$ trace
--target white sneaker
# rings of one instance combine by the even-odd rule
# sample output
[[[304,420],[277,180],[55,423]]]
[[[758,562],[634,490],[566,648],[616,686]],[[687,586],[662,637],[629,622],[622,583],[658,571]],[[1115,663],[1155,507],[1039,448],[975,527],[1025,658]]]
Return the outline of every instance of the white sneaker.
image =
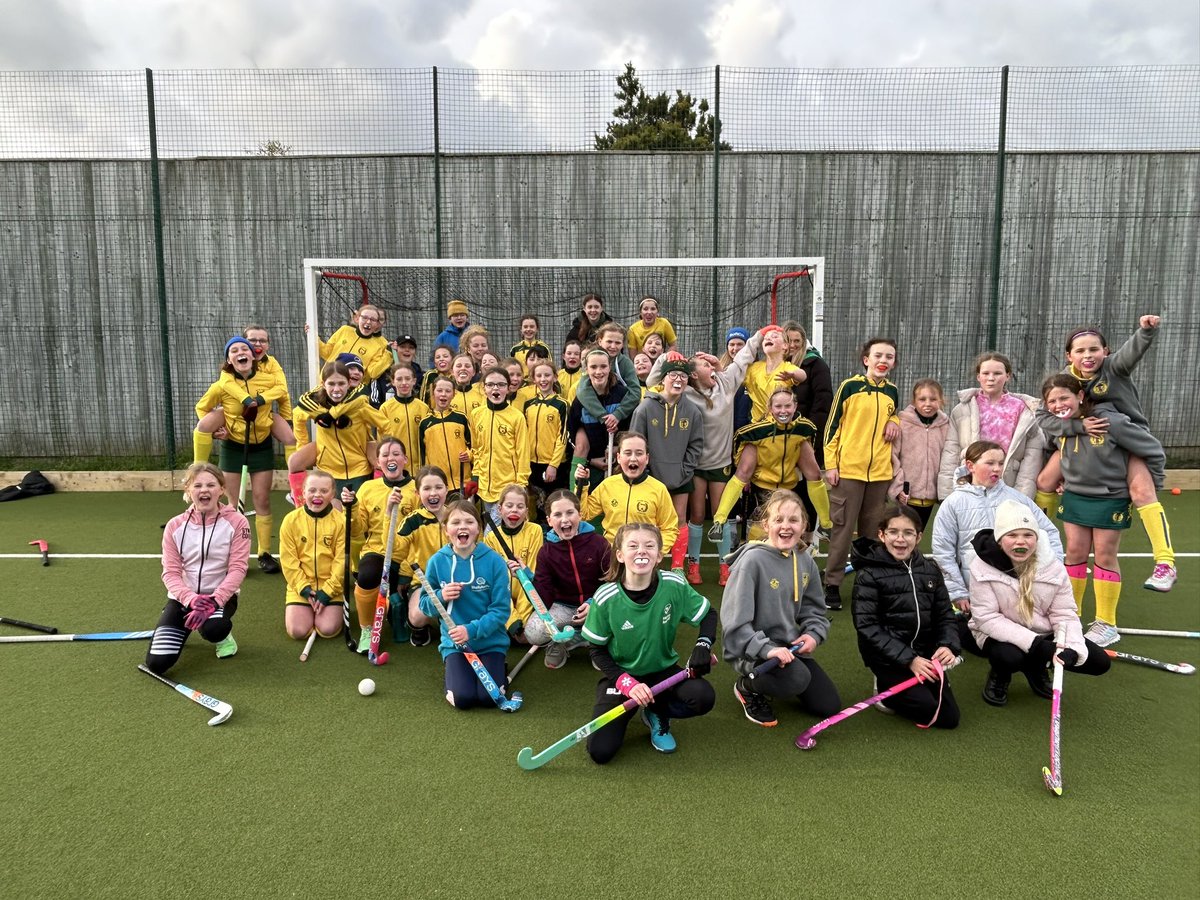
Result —
[[[1096,620],[1090,624],[1084,637],[1101,648],[1107,647],[1118,642],[1120,638],[1120,634],[1114,625],[1100,620]]]
[[[1171,590],[1177,579],[1177,571],[1175,566],[1167,563],[1157,563],[1151,575],[1144,583],[1143,587],[1148,590],[1165,593]]]

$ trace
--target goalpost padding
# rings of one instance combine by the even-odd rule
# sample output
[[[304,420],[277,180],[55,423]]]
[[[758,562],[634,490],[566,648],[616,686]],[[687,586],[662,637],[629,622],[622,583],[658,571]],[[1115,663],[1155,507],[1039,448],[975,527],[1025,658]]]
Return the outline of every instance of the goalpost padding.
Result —
[[[418,361],[425,365],[432,350],[431,340],[446,326],[445,303],[456,298],[467,301],[471,323],[487,327],[494,351],[503,356],[518,339],[519,317],[526,312],[540,316],[543,339],[553,350],[557,362],[564,335],[588,292],[604,297],[606,313],[626,326],[636,319],[642,295],[654,296],[659,302],[660,314],[674,324],[683,351],[708,350],[721,355],[727,329],[737,324],[752,331],[773,320],[795,319],[805,324],[811,343],[819,349],[823,344],[825,257],[765,257],[755,258],[520,259],[392,259],[316,258],[303,260],[309,384],[316,384],[319,376],[318,342],[349,321],[349,314],[361,304],[358,285],[346,280],[347,275],[360,276],[370,302],[382,308],[387,316],[383,334],[390,339],[409,332],[418,339]],[[804,271],[804,277],[778,277]]]

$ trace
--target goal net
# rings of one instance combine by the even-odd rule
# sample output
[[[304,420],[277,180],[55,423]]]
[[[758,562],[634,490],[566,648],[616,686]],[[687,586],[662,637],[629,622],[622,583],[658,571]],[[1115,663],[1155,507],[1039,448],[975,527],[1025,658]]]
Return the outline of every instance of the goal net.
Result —
[[[600,296],[611,319],[626,326],[637,319],[641,299],[649,295],[658,301],[660,315],[673,323],[682,352],[705,350],[719,355],[724,351],[726,331],[737,325],[752,331],[770,322],[798,321],[805,326],[813,344],[820,348],[823,339],[824,257],[780,257],[770,258],[628,259],[491,259],[304,259],[304,276],[310,384],[318,378],[317,342],[344,324],[365,301],[377,306],[385,313],[384,335],[391,340],[408,333],[418,340],[417,361],[428,363],[434,337],[447,326],[446,304],[455,298],[467,303],[471,323],[487,327],[491,346],[503,356],[517,341],[520,316],[531,313],[540,319],[540,337],[559,359],[564,338],[588,293]]]

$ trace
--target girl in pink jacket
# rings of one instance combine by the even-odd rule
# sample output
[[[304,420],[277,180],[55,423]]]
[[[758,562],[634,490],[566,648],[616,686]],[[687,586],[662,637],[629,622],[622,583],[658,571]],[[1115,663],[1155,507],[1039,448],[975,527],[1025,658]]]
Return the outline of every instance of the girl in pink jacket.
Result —
[[[970,563],[970,631],[991,665],[982,696],[992,706],[1005,706],[1012,674],[1021,670],[1034,693],[1049,700],[1053,694],[1047,667],[1056,656],[1067,670],[1097,676],[1107,671],[1111,661],[1103,649],[1084,637],[1069,578],[1063,564],[1054,555],[1030,508],[1008,499],[997,508],[994,527],[978,532],[972,542],[978,556]],[[1056,653],[1055,633],[1060,625],[1065,627],[1065,647]]]
[[[927,378],[916,382],[913,388],[912,403],[899,413],[900,435],[892,445],[894,478],[888,494],[894,499],[912,508],[920,516],[922,530],[926,529],[938,497],[938,478],[941,459],[949,428],[949,419],[943,411],[944,400],[942,387],[936,380]]]
[[[246,575],[251,544],[249,524],[244,516],[228,505],[221,505],[220,498],[224,490],[224,474],[215,466],[205,461],[188,466],[184,480],[184,497],[189,503],[188,509],[168,522],[164,530],[162,545],[162,579],[167,590],[167,600],[153,634],[144,665],[157,674],[163,674],[175,664],[191,632],[198,631],[203,639],[215,645],[218,658],[233,656],[238,649],[231,632],[240,586]]]

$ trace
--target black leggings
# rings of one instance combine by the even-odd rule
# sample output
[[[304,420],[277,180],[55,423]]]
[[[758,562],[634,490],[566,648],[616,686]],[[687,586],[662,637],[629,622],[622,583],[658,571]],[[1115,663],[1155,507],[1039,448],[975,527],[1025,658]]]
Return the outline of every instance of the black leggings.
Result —
[[[934,728],[955,729],[960,721],[960,713],[947,676],[941,684],[935,679],[915,685],[882,701],[883,705],[905,718],[928,727],[936,712],[937,718],[932,724]],[[876,677],[878,693],[913,677],[912,671],[905,667],[874,667],[870,669]],[[938,705],[939,686],[941,689],[941,704],[939,712]]]
[[[842,703],[836,686],[816,661],[809,657],[801,656],[786,665],[775,668],[754,679],[753,686],[755,691],[776,698],[794,698],[805,711],[821,719],[827,718],[842,709]]]
[[[359,558],[356,582],[357,586],[365,590],[374,590],[379,588],[381,583],[384,557],[376,553],[366,553]],[[394,558],[390,567],[389,583],[390,593],[397,593],[396,587],[400,574],[400,568],[399,561]]]
[[[153,633],[145,661],[147,668],[160,675],[165,673],[176,663],[191,632],[186,628],[185,621],[188,611],[176,600],[168,599]],[[211,643],[218,643],[228,637],[232,629],[232,618],[237,609],[237,594],[228,600],[223,608],[219,608],[199,627],[198,632],[203,639]]]
[[[982,648],[997,675],[1011,677],[1016,671],[1027,672],[1045,668],[1045,663],[1014,645],[987,638]],[[1102,648],[1085,638],[1088,654],[1086,659],[1081,665],[1065,668],[1068,672],[1090,675],[1101,675],[1108,671],[1111,665],[1111,659]]]
[[[659,694],[648,709],[663,719],[682,719],[705,715],[715,706],[715,692],[711,684],[701,678],[690,678]],[[626,731],[632,718],[640,713],[635,709],[606,724],[587,738],[587,748],[590,756],[597,764],[604,764],[612,760],[623,745]],[[597,685],[593,719],[628,700],[615,686],[615,680],[603,676]],[[645,685],[652,686],[681,671],[681,667],[674,666],[658,672],[637,676]]]

